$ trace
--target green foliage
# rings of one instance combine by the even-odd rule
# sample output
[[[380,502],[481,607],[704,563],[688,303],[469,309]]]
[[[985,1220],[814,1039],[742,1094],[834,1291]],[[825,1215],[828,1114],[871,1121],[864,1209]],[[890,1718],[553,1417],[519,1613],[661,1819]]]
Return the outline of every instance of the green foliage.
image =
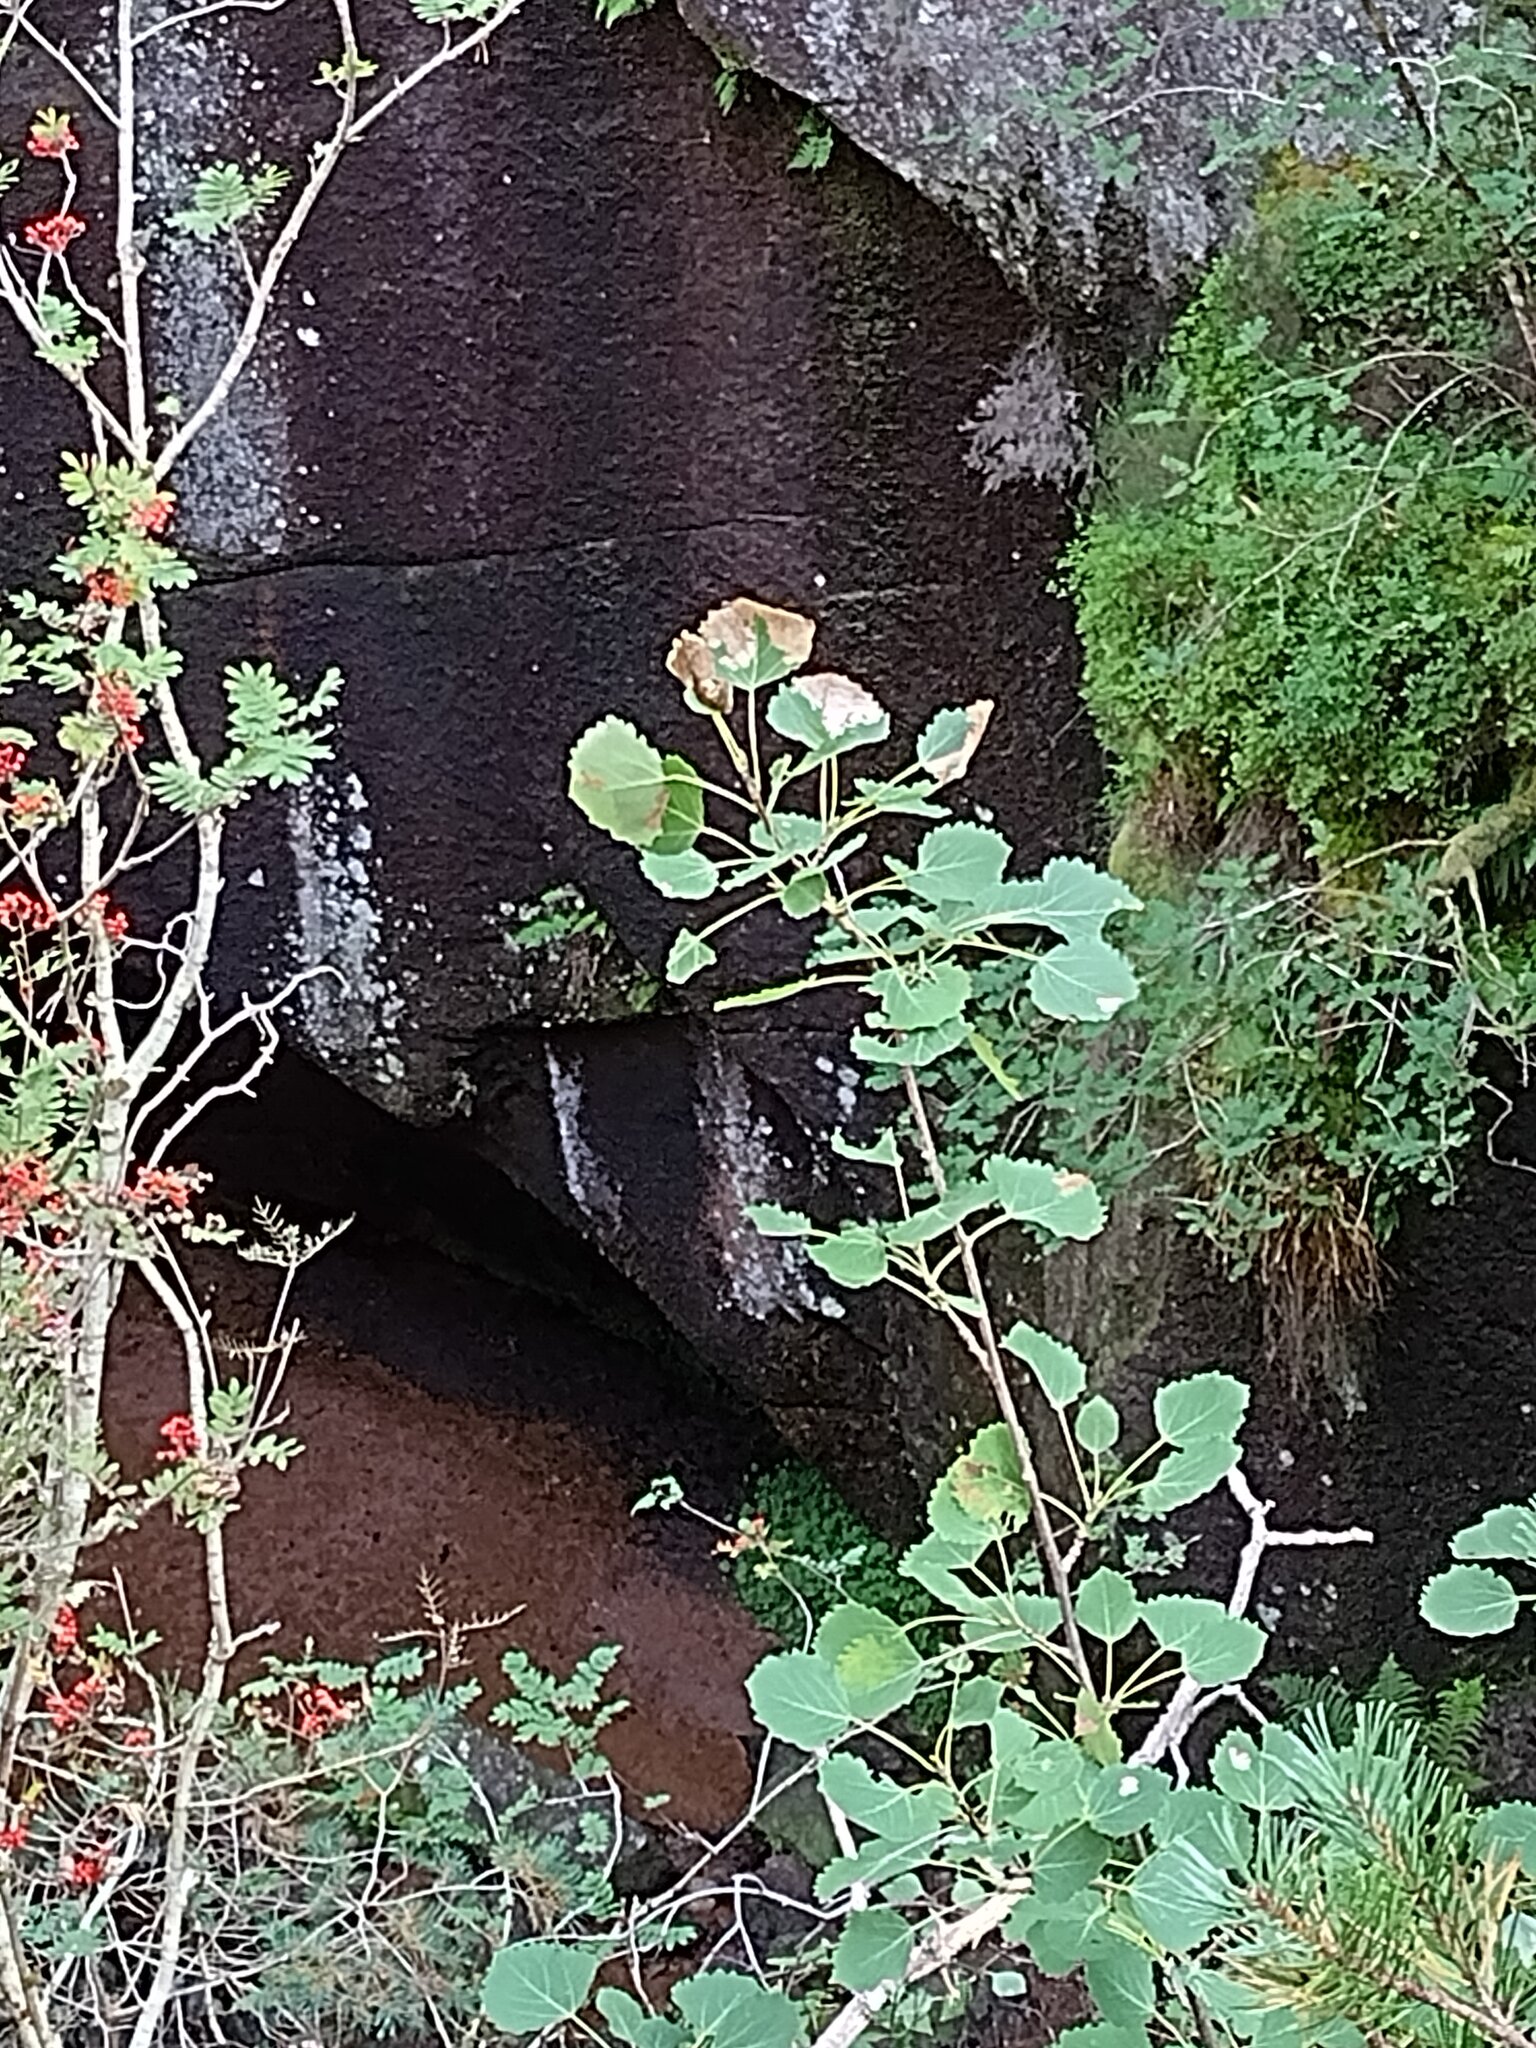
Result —
[[[318,762],[330,758],[329,726],[323,723],[339,698],[343,680],[338,670],[326,671],[307,698],[301,698],[278,677],[270,664],[239,663],[225,670],[223,687],[230,706],[228,729],[229,749],[224,759],[204,770],[173,760],[154,764],[147,776],[150,788],[170,810],[190,816],[237,804],[264,782],[271,790],[304,782]]]
[[[503,907],[514,919],[507,933],[507,943],[515,948],[528,950],[559,943],[603,927],[601,914],[574,885],[561,883],[551,886],[538,897],[520,905]]]
[[[1085,694],[1103,739],[1119,760],[1121,801],[1146,801],[1171,776],[1191,803],[1223,816],[1247,800],[1284,803],[1324,842],[1354,848],[1457,827],[1508,782],[1536,737],[1525,596],[1536,533],[1536,462],[1518,389],[1501,367],[1517,334],[1498,278],[1524,259],[1536,192],[1524,123],[1536,75],[1522,28],[1502,22],[1497,65],[1486,50],[1447,58],[1440,103],[1453,166],[1432,177],[1408,142],[1323,169],[1291,159],[1270,182],[1254,230],[1212,267],[1147,389],[1130,396],[1100,438],[1101,483],[1067,564],[1085,646]]]
[[[727,1568],[737,1597],[760,1622],[787,1643],[796,1644],[839,1601],[856,1601],[901,1623],[919,1620],[925,1604],[919,1589],[900,1574],[898,1549],[871,1529],[816,1467],[790,1460],[754,1480],[737,1526],[741,1533],[728,1551]]]
[[[835,133],[827,117],[815,108],[809,108],[797,124],[797,142],[788,162],[788,170],[818,172],[825,169],[831,158],[835,140]]]
[[[270,162],[249,173],[237,164],[225,162],[212,165],[200,173],[195,181],[191,206],[170,215],[168,223],[205,242],[245,222],[256,220],[272,205],[290,181],[291,172]],[[425,5],[438,7],[435,19],[468,19],[470,6],[485,8],[485,0],[412,0],[419,15]]]
[[[478,1688],[446,1680],[439,1654],[412,1643],[363,1666],[322,1659],[270,1660],[220,1708],[198,1776],[198,1885],[191,1895],[171,2024],[212,2009],[237,2030],[254,2025],[276,2038],[390,2036],[451,2023],[469,2039],[480,1981],[508,1924],[541,1926],[577,1913],[608,1915],[615,1904],[605,1876],[614,1822],[608,1788],[552,1796],[531,1777],[516,1795],[490,1801],[473,1775],[465,1714]],[[31,1918],[61,2012],[89,2009],[89,1974],[100,1953],[135,1954],[147,1898],[161,1878],[151,1855],[92,1900],[59,1901],[58,1860],[102,1825],[102,1798],[132,1803],[155,1842],[174,1783],[154,1743],[130,1750],[119,1728],[75,1736],[70,1781],[8,1862],[12,1895]],[[97,1630],[98,1668],[111,1673],[115,1695],[134,1682],[133,1647]],[[185,1703],[163,1698],[155,1707],[173,1722]]]
[[[656,0],[595,0],[595,12],[599,25],[611,29],[622,21],[648,11],[654,6]]]
[[[39,334],[37,353],[49,366],[63,370],[79,370],[88,367],[98,359],[101,344],[97,335],[82,329],[82,315],[77,305],[40,292],[36,306]]]
[[[1355,1693],[1335,1675],[1272,1674],[1266,1682],[1294,1726],[1308,1715],[1319,1716],[1333,1741],[1348,1741],[1357,1704],[1379,1703],[1395,1707],[1414,1721],[1427,1757],[1468,1791],[1479,1787],[1478,1752],[1486,1717],[1488,1686],[1480,1673],[1456,1678],[1433,1692],[1417,1681],[1390,1652],[1371,1681]]]
[[[600,1700],[602,1685],[622,1653],[617,1645],[599,1645],[578,1661],[568,1678],[560,1679],[540,1668],[522,1650],[512,1649],[503,1654],[501,1669],[511,1688],[508,1696],[492,1707],[491,1722],[510,1731],[514,1739],[562,1753],[567,1766],[580,1778],[594,1775],[606,1768],[597,1740],[604,1729],[628,1708],[627,1699]]]
[[[903,1113],[869,1139],[828,1141],[880,1194],[826,1225],[778,1202],[760,1202],[751,1217],[846,1288],[894,1284],[944,1318],[991,1387],[1002,1413],[962,1450],[928,1499],[927,1532],[898,1567],[925,1598],[922,1615],[902,1620],[881,1597],[840,1599],[750,1676],[747,1693],[765,1737],[802,1753],[828,1811],[840,1851],[817,1872],[825,1940],[753,1992],[800,1991],[806,2027],[841,1992],[853,2032],[877,2009],[921,2007],[916,1958],[937,1966],[999,1928],[1002,1956],[1056,1975],[1079,1971],[1099,2018],[1063,2037],[1085,2048],[1144,2048],[1153,2038],[1209,2048],[1363,2048],[1367,2037],[1444,2048],[1530,2040],[1512,2021],[1536,2009],[1536,1810],[1479,1815],[1465,1782],[1476,1696],[1455,1695],[1430,1737],[1423,1712],[1401,1697],[1221,1736],[1205,1784],[1189,1785],[1183,1740],[1218,1699],[1239,1702],[1265,1654],[1265,1629],[1245,1611],[1268,1546],[1358,1536],[1273,1531],[1240,1466],[1247,1387],[1217,1371],[1163,1385],[1146,1423],[1122,1415],[1068,1344],[1027,1324],[999,1327],[977,1248],[1003,1227],[1085,1240],[1103,1224],[1100,1198],[1084,1172],[1022,1156],[1019,1130],[946,1164],[936,1149],[929,1091],[948,1092],[952,1146],[961,1142],[967,1071],[1022,1104],[1004,1023],[1049,1044],[1061,1020],[1108,1033],[1139,988],[1105,926],[1136,905],[1121,885],[1076,862],[1013,880],[1007,839],[979,824],[944,822],[935,798],[967,765],[991,707],[940,713],[901,770],[859,779],[840,757],[888,736],[885,711],[863,687],[835,674],[789,680],[811,655],[810,622],[738,599],[675,644],[669,663],[743,789],[718,826],[707,809],[688,844],[640,869],[665,896],[758,892],[691,936],[696,946],[768,903],[814,928],[799,978],[727,1003],[832,987],[855,991],[854,1057],[899,1085]],[[601,727],[577,745],[571,794],[618,838],[640,846],[664,816],[665,763],[631,727],[610,747]],[[1186,1538],[1166,1520],[1221,1489],[1250,1525],[1233,1592],[1154,1585]],[[513,1950],[511,2023],[524,2030],[578,2013],[596,1974]],[[1536,1510],[1498,1511],[1456,1541],[1459,1558],[1536,1560]],[[596,2011],[615,2037],[648,2048],[686,2038],[672,2018],[600,1993]],[[721,1549],[777,1567],[792,1552],[766,1518],[746,1515]],[[864,851],[882,812],[919,821],[905,858]],[[793,2038],[794,2006],[744,2019],[741,2048]],[[1521,1596],[1482,1561],[1452,1568],[1490,1581],[1512,1611]],[[1007,1016],[986,1013],[992,964],[1009,977]],[[1441,1580],[1426,1592],[1426,1611],[1467,1618]],[[1033,1375],[1041,1427],[1020,1420],[1018,1379]],[[1268,972],[1304,972],[1268,933]],[[682,1505],[676,1483],[662,1481],[647,1504]],[[1356,1092],[1372,1079],[1354,1047]],[[623,1932],[590,1937],[619,1954]]]
[[[1405,862],[1390,863],[1375,881],[1361,865],[1324,890],[1287,880],[1271,861],[1227,863],[1198,878],[1178,901],[1156,900],[1124,927],[1123,948],[1134,967],[1140,998],[1114,1017],[1070,1036],[1045,1029],[1012,961],[985,965],[975,974],[974,1015],[1002,1074],[955,1054],[939,1070],[943,1140],[953,1172],[964,1176],[997,1142],[1037,1144],[1071,1169],[1090,1170],[1108,1198],[1132,1187],[1170,1202],[1188,1228],[1210,1240],[1233,1271],[1271,1273],[1299,1256],[1304,1233],[1332,1240],[1342,1262],[1357,1245],[1363,1284],[1374,1280],[1373,1245],[1389,1235],[1412,1188],[1443,1202],[1455,1194],[1457,1158],[1474,1128],[1480,1083],[1473,1063],[1477,1027],[1521,1028],[1536,1011],[1536,976],[1480,939],[1470,942],[1454,909]]]
[[[1450,1546],[1456,1562],[1430,1580],[1421,1597],[1420,1610],[1425,1620],[1445,1634],[1468,1637],[1508,1632],[1518,1620],[1521,1608],[1536,1601],[1536,1593],[1519,1591],[1507,1572],[1493,1567],[1511,1563],[1536,1570],[1536,1497],[1524,1505],[1504,1504],[1487,1511],[1476,1523],[1456,1534]]]
[[[961,1055],[941,1082],[953,1168],[1027,1135],[1116,1193],[1133,1185],[1213,1241],[1232,1271],[1263,1277],[1275,1356],[1343,1376],[1350,1319],[1376,1300],[1380,1249],[1413,1189],[1447,1200],[1475,1116],[1479,1036],[1523,1037],[1535,1014],[1528,928],[1536,735],[1528,589],[1536,548],[1536,457],[1528,396],[1530,262],[1536,254],[1536,55],[1523,22],[1500,17],[1467,43],[1396,78],[1418,118],[1392,118],[1363,79],[1334,81],[1354,146],[1322,167],[1281,151],[1247,232],[1209,271],[1148,381],[1128,395],[1097,437],[1098,481],[1065,568],[1084,644],[1086,701],[1116,766],[1117,866],[1159,901],[1124,941],[1144,994],[1137,1007],[1079,1040],[1042,1035],[1015,962],[988,964],[976,982],[984,1072]],[[1080,110],[1055,108],[1063,133],[1119,132],[1101,103],[1146,62],[1134,24],[1121,25],[1118,53],[1075,84]]]

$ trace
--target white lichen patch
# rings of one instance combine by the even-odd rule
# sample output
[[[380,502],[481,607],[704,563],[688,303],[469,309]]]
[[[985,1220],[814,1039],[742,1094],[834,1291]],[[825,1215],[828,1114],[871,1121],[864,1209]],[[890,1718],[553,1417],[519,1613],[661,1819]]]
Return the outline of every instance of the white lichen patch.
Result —
[[[314,971],[300,992],[299,1009],[304,1031],[316,1053],[344,1070],[358,1071],[385,1094],[399,1089],[407,1077],[399,1049],[399,1030],[406,1002],[398,981],[390,974],[383,936],[385,927],[366,857],[373,850],[365,795],[356,773],[346,773],[334,784],[315,779],[295,792],[290,801],[289,821],[298,927],[292,938],[299,968]]]
[[[1017,350],[1000,382],[978,401],[973,415],[960,430],[969,437],[964,459],[967,467],[980,473],[986,494],[1017,481],[1065,487],[1088,473],[1091,443],[1080,417],[1080,398],[1068,378],[1061,356],[1048,333],[1041,331]]]
[[[696,1113],[701,1155],[701,1221],[715,1248],[724,1283],[726,1305],[761,1321],[778,1312],[798,1317],[807,1310],[839,1318],[845,1311],[835,1296],[821,1294],[812,1284],[814,1274],[801,1248],[793,1240],[764,1237],[745,1213],[753,1203],[784,1199],[784,1164],[769,1120],[755,1109],[748,1075],[717,1041],[710,1040],[700,1059]]]
[[[165,225],[168,215],[188,206],[197,175],[215,161],[247,161],[251,149],[241,127],[241,107],[257,81],[251,56],[226,34],[195,32],[155,37],[144,46],[140,84],[144,142],[140,165],[142,210],[160,242],[175,237],[174,259],[150,266],[154,397],[169,400],[185,417],[207,393],[229,354],[250,299],[238,254],[228,235],[206,243]],[[281,552],[294,509],[289,503],[289,416],[270,328],[224,404],[177,463],[178,533],[183,540],[230,560]]]
[[[573,1202],[590,1223],[618,1228],[623,1221],[620,1192],[588,1139],[583,1123],[583,1077],[580,1056],[569,1049],[558,1049],[552,1038],[545,1046],[551,1105],[567,1189]]]

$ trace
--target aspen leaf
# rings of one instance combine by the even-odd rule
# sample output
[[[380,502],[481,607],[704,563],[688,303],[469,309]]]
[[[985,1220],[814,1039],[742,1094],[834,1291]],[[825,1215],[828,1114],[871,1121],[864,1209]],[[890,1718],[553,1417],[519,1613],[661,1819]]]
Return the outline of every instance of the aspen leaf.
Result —
[[[994,700],[978,700],[962,710],[948,710],[939,712],[925,729],[918,742],[918,759],[938,786],[944,786],[962,779],[985,733],[994,709]]]

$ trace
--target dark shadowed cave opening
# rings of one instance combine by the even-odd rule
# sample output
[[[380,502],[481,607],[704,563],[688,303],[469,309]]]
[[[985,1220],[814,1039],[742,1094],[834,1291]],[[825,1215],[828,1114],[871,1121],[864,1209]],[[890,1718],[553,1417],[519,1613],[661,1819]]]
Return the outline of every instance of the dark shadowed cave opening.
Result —
[[[352,1214],[349,1230],[298,1273],[291,1304],[306,1333],[286,1381],[292,1431],[308,1448],[287,1473],[251,1473],[229,1539],[243,1626],[281,1617],[282,1633],[260,1647],[293,1656],[311,1635],[339,1655],[358,1656],[419,1619],[418,1573],[431,1573],[451,1613],[523,1611],[478,1646],[474,1671],[494,1694],[498,1653],[513,1642],[562,1672],[601,1641],[624,1647],[617,1688],[634,1703],[608,1740],[619,1775],[637,1797],[664,1789],[680,1823],[718,1828],[734,1817],[748,1789],[746,1673],[768,1643],[729,1593],[703,1529],[679,1515],[633,1517],[630,1507],[652,1476],[674,1472],[701,1508],[733,1519],[755,1468],[775,1456],[773,1434],[740,1398],[727,1399],[639,1293],[574,1233],[447,1137],[401,1124],[292,1052],[283,1052],[254,1099],[227,1098],[199,1126],[192,1150],[215,1174],[225,1212],[242,1221],[259,1197],[306,1227]],[[108,1442],[130,1472],[151,1460],[160,1418],[182,1406],[175,1344],[149,1304],[129,1291],[115,1344]],[[165,1633],[168,1658],[189,1667],[201,1644],[196,1542],[159,1519],[113,1549],[146,1622]],[[196,1251],[189,1264],[220,1337],[237,1340],[262,1326],[276,1275],[226,1252]]]

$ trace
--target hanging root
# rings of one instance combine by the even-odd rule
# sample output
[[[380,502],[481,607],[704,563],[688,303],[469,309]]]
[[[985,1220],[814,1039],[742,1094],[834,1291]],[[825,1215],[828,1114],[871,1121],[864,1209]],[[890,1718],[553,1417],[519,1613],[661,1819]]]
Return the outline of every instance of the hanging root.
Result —
[[[1363,1374],[1370,1355],[1371,1322],[1383,1299],[1381,1254],[1373,1233],[1357,1207],[1351,1214],[1342,1203],[1339,1208],[1286,1221],[1267,1237],[1259,1262],[1266,1362],[1283,1375],[1290,1391],[1299,1398],[1323,1389],[1352,1414],[1364,1406]]]

